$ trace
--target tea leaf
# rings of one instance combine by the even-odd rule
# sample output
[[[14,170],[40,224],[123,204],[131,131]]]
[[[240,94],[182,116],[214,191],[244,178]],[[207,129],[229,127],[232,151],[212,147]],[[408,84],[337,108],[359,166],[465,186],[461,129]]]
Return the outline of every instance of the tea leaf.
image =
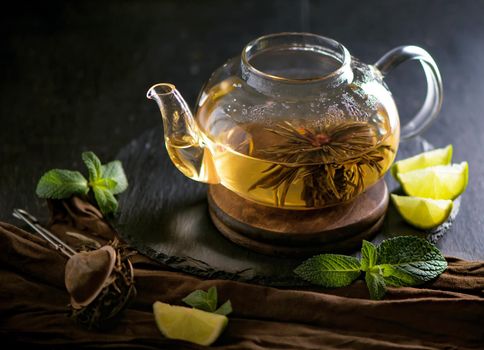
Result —
[[[279,207],[284,207],[287,194],[294,183],[300,182],[304,184],[302,197],[307,207],[320,207],[336,202],[349,200],[364,190],[363,175],[364,177],[363,165],[381,172],[382,168],[380,164],[386,151],[394,152],[389,145],[382,145],[375,148],[377,138],[375,129],[366,122],[352,121],[321,125],[312,128],[304,127],[296,127],[291,123],[287,121],[265,130],[282,138],[283,142],[258,150],[260,157],[279,164],[271,164],[263,173],[265,174],[249,187],[249,191],[259,188],[270,189],[274,192],[274,204]]]

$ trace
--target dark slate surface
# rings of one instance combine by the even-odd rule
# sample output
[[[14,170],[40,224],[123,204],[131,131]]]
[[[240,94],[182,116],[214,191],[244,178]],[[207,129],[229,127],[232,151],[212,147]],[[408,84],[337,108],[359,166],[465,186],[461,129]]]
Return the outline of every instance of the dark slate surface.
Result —
[[[54,167],[83,169],[79,154],[85,150],[93,150],[105,160],[110,160],[126,145],[146,130],[161,126],[156,105],[145,98],[146,89],[155,82],[170,81],[175,83],[190,103],[194,102],[200,88],[211,72],[227,58],[238,54],[245,43],[259,35],[282,31],[309,31],[332,37],[347,46],[352,54],[367,62],[374,62],[387,50],[402,44],[420,45],[431,53],[440,67],[444,82],[444,103],[440,118],[423,136],[436,147],[454,144],[455,161],[469,160],[470,166],[470,183],[462,201],[461,210],[452,228],[437,244],[445,254],[471,259],[484,259],[483,209],[484,205],[484,154],[482,150],[484,127],[484,83],[484,44],[484,1],[454,0],[334,1],[192,1],[143,1],[131,2],[111,1],[12,3],[0,13],[0,220],[15,222],[10,214],[13,207],[22,207],[45,219],[47,215],[46,204],[34,196],[35,184],[43,172]],[[389,76],[389,84],[394,92],[403,120],[419,107],[425,87],[421,71],[415,63],[407,63]],[[188,223],[179,218],[174,224],[186,229],[197,222],[194,216]],[[167,172],[175,184],[187,184],[174,170]],[[159,216],[158,225],[165,225],[172,219]],[[194,202],[193,206],[182,209],[188,214],[201,203]],[[166,180],[152,176],[153,182]],[[131,182],[133,186],[145,186]]]
[[[120,234],[136,249],[174,268],[206,277],[231,279],[271,285],[288,286],[300,285],[304,283],[294,275],[293,269],[305,259],[271,257],[256,253],[234,244],[220,234],[209,219],[206,195],[207,186],[193,181],[185,177],[173,166],[163,145],[163,137],[161,128],[155,128],[146,132],[122,149],[116,157],[123,162],[130,186],[127,191],[119,196],[121,210],[112,222]],[[405,224],[394,208],[390,207],[381,232],[373,241],[377,243],[392,236],[412,234],[436,242],[450,229],[458,214],[461,199],[458,199],[452,214],[448,221],[431,231],[426,232],[417,230]],[[406,157],[429,149],[432,145],[420,138],[402,144],[399,151],[399,157]],[[387,179],[390,189],[398,191],[398,187],[388,174]]]

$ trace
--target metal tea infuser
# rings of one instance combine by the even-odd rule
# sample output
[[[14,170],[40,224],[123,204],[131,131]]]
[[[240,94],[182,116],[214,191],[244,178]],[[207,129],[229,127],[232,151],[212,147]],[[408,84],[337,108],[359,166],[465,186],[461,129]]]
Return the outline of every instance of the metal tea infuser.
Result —
[[[131,298],[137,293],[134,285],[134,270],[129,258],[129,254],[125,248],[119,244],[117,238],[112,242],[97,249],[78,252],[51,232],[40,225],[36,217],[22,209],[14,209],[13,216],[23,221],[28,225],[41,237],[68,259],[65,268],[65,286],[70,295],[70,313],[78,322],[90,328],[101,328],[121,312]]]

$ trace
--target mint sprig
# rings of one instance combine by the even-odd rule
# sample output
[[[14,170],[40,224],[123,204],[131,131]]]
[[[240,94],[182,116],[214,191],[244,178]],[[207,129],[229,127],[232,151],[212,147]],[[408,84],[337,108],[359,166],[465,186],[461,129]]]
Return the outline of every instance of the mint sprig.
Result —
[[[182,301],[187,304],[197,309],[222,315],[227,315],[232,312],[232,308],[230,300],[228,300],[219,307],[217,309],[218,302],[218,298],[217,291],[216,287],[212,287],[207,290],[209,291],[197,290],[186,296]]]
[[[39,180],[36,190],[36,194],[41,198],[61,199],[68,198],[74,195],[88,197],[91,193],[101,212],[105,215],[115,212],[118,208],[118,204],[115,195],[125,191],[128,185],[128,182],[120,161],[116,160],[103,165],[97,156],[92,152],[83,152],[82,159],[88,170],[88,180],[80,172],[60,169],[53,169],[45,173]]]
[[[328,288],[335,288],[349,285],[360,276],[361,272],[365,272],[365,281],[369,290],[370,298],[377,300],[382,299],[386,292],[386,286],[415,286],[431,280],[439,276],[447,267],[447,262],[439,250],[432,244],[426,240],[413,236],[400,236],[383,241],[378,247],[367,241],[363,241],[360,260],[350,256],[330,254],[323,254],[310,258],[297,267],[294,271],[300,277],[312,283]]]

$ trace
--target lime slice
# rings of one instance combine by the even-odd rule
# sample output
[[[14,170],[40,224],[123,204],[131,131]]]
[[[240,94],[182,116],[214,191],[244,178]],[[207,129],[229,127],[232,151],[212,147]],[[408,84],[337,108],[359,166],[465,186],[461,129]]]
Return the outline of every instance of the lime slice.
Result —
[[[414,226],[421,229],[430,229],[440,225],[447,220],[452,210],[453,204],[452,200],[439,200],[417,197],[400,196],[392,194],[391,197],[393,203],[402,217],[403,217],[405,221]]]
[[[464,192],[468,182],[468,165],[466,161],[461,163],[445,166],[435,166],[403,173],[397,173],[397,178],[406,194],[412,196],[436,199],[454,199]]]
[[[192,308],[171,305],[157,301],[153,305],[153,310],[156,322],[159,329],[167,338],[187,341],[201,345],[207,346],[213,343],[223,331],[228,323],[228,318],[225,316],[204,311]]]
[[[392,166],[391,171],[392,175],[396,178],[397,173],[405,173],[411,171],[420,169],[432,166],[443,165],[449,165],[451,161],[452,157],[453,149],[452,145],[448,145],[447,147],[433,150],[419,154],[415,156],[402,160],[398,161]]]

